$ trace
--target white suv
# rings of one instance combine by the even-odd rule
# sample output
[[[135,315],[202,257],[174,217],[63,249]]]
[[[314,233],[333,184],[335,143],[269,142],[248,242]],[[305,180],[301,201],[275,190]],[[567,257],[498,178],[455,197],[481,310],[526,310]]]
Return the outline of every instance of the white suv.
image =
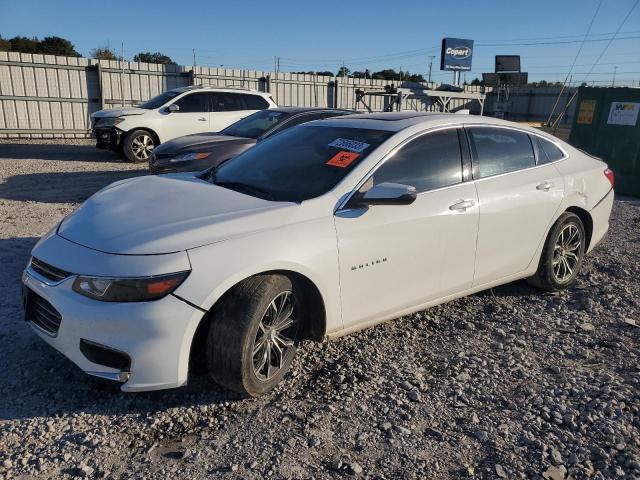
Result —
[[[97,140],[97,147],[110,149],[123,152],[127,159],[132,162],[146,162],[154,149],[160,143],[186,135],[207,132],[216,132],[257,111],[277,107],[270,94],[249,90],[196,86],[173,89],[163,93],[135,107],[99,110],[91,115],[92,131]]]

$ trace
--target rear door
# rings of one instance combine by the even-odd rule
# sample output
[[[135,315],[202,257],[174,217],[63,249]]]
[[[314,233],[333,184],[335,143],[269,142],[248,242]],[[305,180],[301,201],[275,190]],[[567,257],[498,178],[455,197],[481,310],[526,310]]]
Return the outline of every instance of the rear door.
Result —
[[[208,98],[204,92],[195,92],[184,95],[174,102],[180,109],[165,116],[166,127],[162,130],[165,132],[163,139],[165,141],[169,139],[191,134],[206,132],[210,130],[209,126]]]
[[[211,108],[210,121],[212,131],[219,131],[243,118],[260,110],[267,109],[270,105],[265,99],[258,95],[230,92],[209,92]]]
[[[476,237],[478,222],[477,196],[473,182],[463,182],[463,158],[457,128],[449,128],[426,133],[409,141],[382,164],[364,183],[360,190],[364,191],[379,183],[390,182],[415,186],[418,193],[416,201],[409,205],[373,206],[364,211],[337,211],[335,217],[339,255],[340,280],[344,323],[346,327],[376,319],[470,287],[473,279]]]
[[[473,153],[473,172],[479,200],[479,224],[474,285],[480,285],[520,273],[528,267],[545,235],[564,195],[564,180],[552,163],[537,162],[532,138],[527,132],[506,127],[488,126],[472,126],[466,128]]]

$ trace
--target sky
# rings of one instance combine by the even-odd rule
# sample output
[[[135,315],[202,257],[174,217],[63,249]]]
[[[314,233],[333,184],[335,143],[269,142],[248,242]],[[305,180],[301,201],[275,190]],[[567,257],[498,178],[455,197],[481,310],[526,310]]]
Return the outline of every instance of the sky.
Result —
[[[0,0],[0,34],[4,39],[17,35],[42,37],[55,35],[69,39],[84,57],[94,48],[107,45],[119,52],[124,44],[124,57],[130,59],[140,51],[163,52],[179,64],[192,65],[194,49],[197,65],[273,71],[275,57],[280,57],[280,71],[328,70],[336,72],[343,63],[352,70],[404,69],[427,76],[430,58],[433,54],[433,80],[450,82],[452,73],[439,71],[440,42],[443,37],[467,38],[475,41],[472,71],[465,74],[468,81],[494,69],[494,55],[521,55],[522,71],[529,72],[529,81],[563,81],[581,47],[571,77],[573,83],[611,84],[615,72],[615,84],[640,86],[640,7],[637,0],[510,0],[462,0],[452,1],[404,0],[400,2],[371,0],[297,0],[174,1],[160,0],[150,1]],[[637,5],[600,61],[593,66],[633,5]],[[581,43],[593,18],[591,31],[586,43]]]

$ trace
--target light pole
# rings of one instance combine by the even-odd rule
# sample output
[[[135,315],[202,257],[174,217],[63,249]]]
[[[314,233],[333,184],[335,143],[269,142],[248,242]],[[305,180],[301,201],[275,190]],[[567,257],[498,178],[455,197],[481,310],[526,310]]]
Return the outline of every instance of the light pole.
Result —
[[[617,65],[615,66],[614,67],[613,77],[612,80],[612,85],[610,86],[614,87],[615,85],[615,80],[618,67]]]

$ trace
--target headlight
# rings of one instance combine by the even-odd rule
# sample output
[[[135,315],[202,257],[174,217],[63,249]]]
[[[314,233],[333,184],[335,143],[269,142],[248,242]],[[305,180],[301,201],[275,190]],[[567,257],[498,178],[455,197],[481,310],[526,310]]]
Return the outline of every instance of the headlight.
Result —
[[[169,158],[169,163],[174,163],[186,161],[199,160],[209,157],[212,154],[209,152],[203,152],[199,153],[187,153],[179,155],[170,159]]]
[[[73,285],[73,290],[87,297],[106,302],[136,302],[154,300],[164,297],[176,289],[185,279],[189,275],[190,270],[171,274],[136,278],[117,278],[78,276]]]
[[[97,118],[95,126],[103,127],[107,127],[114,126],[123,122],[126,119],[123,117],[109,117],[105,118]]]

